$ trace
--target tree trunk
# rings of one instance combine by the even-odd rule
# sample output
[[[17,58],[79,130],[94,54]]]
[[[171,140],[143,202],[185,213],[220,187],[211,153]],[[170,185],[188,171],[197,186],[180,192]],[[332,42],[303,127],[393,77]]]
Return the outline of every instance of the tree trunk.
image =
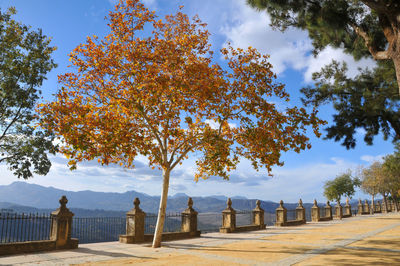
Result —
[[[387,198],[386,193],[383,194],[384,200],[385,213],[388,213],[388,211]]]
[[[370,214],[374,214],[375,209],[374,196],[373,194],[372,196],[372,200],[371,205]]]
[[[160,204],[159,208],[158,215],[153,242],[152,247],[155,248],[159,248],[161,245],[162,234],[163,230],[166,212],[167,200],[169,184],[170,174],[170,169],[165,170],[164,168],[163,171],[163,187],[161,196],[160,200]]]
[[[393,199],[395,211],[398,212],[399,210],[398,202],[396,201],[398,201],[398,197],[397,196],[393,196],[395,194],[392,194],[392,197]]]
[[[398,56],[392,58],[395,68],[397,81],[399,94],[400,94],[400,57]]]

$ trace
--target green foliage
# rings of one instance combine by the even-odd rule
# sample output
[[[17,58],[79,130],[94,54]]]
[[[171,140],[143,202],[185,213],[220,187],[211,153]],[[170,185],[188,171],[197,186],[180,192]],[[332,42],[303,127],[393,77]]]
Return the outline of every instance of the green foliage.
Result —
[[[353,55],[355,59],[371,56],[365,44],[364,39],[360,37],[352,26],[368,29],[368,33],[373,43],[377,49],[384,50],[387,44],[386,40],[379,22],[378,15],[360,1],[356,0],[321,0],[317,1],[307,0],[246,0],[250,5],[261,10],[266,10],[271,17],[271,26],[282,31],[286,30],[289,27],[296,27],[303,30],[307,30],[312,42],[314,48],[313,53],[317,54],[327,46],[343,48],[345,52]]]
[[[369,166],[369,167],[362,169],[360,176],[362,181],[361,184],[361,188],[364,192],[374,196],[382,191],[383,186],[384,188],[384,183],[383,183],[385,176],[385,174],[383,170],[382,163],[378,162],[374,162],[374,163]]]
[[[356,178],[353,179],[350,172],[348,172],[338,176],[334,179],[326,182],[324,186],[324,195],[328,200],[333,201],[340,202],[341,197],[344,195],[350,198],[354,195],[355,191],[355,187],[359,186],[361,181]]]
[[[52,143],[53,137],[48,133],[40,129],[36,129],[34,124],[37,118],[34,108],[42,92],[37,88],[41,86],[46,74],[57,65],[51,60],[51,53],[56,49],[50,46],[50,39],[43,35],[40,29],[35,31],[11,18],[16,12],[14,8],[9,8],[5,13],[0,11],[0,127],[0,163],[5,162],[17,177],[26,179],[32,177],[33,173],[45,175],[49,171],[51,164],[45,152],[55,153],[56,148]]]
[[[361,128],[365,130],[364,140],[367,144],[372,145],[374,137],[379,133],[383,133],[384,139],[392,138],[393,142],[400,138],[400,105],[395,74],[392,62],[384,61],[379,62],[377,68],[372,71],[367,69],[360,70],[360,74],[353,78],[348,78],[346,75],[347,66],[334,61],[333,63],[322,68],[320,72],[314,73],[313,77],[316,81],[315,87],[308,87],[301,90],[305,97],[302,99],[304,104],[311,105],[316,107],[329,102],[333,103],[333,107],[337,112],[334,116],[334,124],[327,128],[327,133],[326,138],[338,141],[343,140],[342,144],[348,148],[354,148],[356,144],[355,134],[357,129]]]
[[[393,198],[397,198],[399,196],[400,192],[400,145],[397,145],[396,151],[392,154],[388,155],[384,157],[384,162],[382,166],[385,174],[384,176],[385,178],[384,182],[385,182],[385,190],[391,194]]]
[[[267,11],[271,18],[271,26],[284,31],[289,27],[295,27],[307,31],[313,45],[313,54],[315,55],[328,46],[340,48],[358,60],[362,58],[373,58],[377,60],[377,66],[374,70],[360,69],[359,75],[351,79],[345,76],[346,66],[335,61],[318,72],[314,74],[313,78],[316,82],[315,86],[302,89],[305,104],[317,107],[322,104],[331,103],[337,112],[334,116],[334,125],[327,128],[326,138],[341,141],[348,148],[354,148],[356,144],[354,136],[356,129],[364,129],[366,133],[364,139],[366,143],[372,145],[374,136],[382,132],[385,139],[391,138],[394,142],[400,138],[399,83],[400,71],[399,48],[396,44],[400,39],[400,29],[396,17],[400,17],[400,6],[397,1],[387,0],[380,1],[358,0],[246,0],[250,5],[258,9]],[[397,79],[395,65],[397,63]]]

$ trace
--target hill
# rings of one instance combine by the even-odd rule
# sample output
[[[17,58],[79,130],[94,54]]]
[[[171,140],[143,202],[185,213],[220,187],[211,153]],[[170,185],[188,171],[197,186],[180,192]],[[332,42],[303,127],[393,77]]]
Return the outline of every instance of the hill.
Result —
[[[28,209],[34,212],[49,212],[54,210],[59,207],[58,200],[62,195],[66,195],[69,201],[67,206],[78,216],[97,216],[96,213],[108,216],[118,216],[122,215],[133,207],[133,198],[138,197],[141,202],[141,207],[145,212],[152,213],[158,213],[159,197],[151,196],[147,194],[134,191],[130,191],[123,193],[95,192],[90,190],[76,192],[57,189],[52,187],[48,187],[22,182],[14,182],[13,184],[0,186],[0,208],[9,208],[19,212],[27,212]],[[208,197],[193,197],[194,207],[198,212],[220,212],[226,208],[226,199],[222,196],[212,196]],[[180,212],[186,209],[188,196],[182,193],[178,193],[168,199],[168,205],[167,212]],[[249,210],[255,208],[256,199],[247,199],[243,197],[233,197],[233,207],[237,210]],[[274,213],[279,204],[271,201],[261,201],[261,206],[267,212]],[[288,209],[294,209],[298,203],[284,203]],[[312,204],[304,204],[306,208],[311,207]]]

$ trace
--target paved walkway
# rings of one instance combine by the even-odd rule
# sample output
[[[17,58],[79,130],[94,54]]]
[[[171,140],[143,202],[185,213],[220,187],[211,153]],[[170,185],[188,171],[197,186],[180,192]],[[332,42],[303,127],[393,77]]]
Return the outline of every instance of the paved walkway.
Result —
[[[327,222],[311,223],[296,227],[269,227],[265,230],[243,233],[229,234],[209,233],[195,239],[165,242],[162,248],[156,249],[149,248],[149,244],[137,245],[113,242],[90,244],[81,244],[78,249],[70,251],[60,251],[0,257],[0,265],[67,265],[72,264],[95,265],[116,265],[133,264],[156,265],[372,265],[400,265],[400,213],[383,215],[361,216]]]

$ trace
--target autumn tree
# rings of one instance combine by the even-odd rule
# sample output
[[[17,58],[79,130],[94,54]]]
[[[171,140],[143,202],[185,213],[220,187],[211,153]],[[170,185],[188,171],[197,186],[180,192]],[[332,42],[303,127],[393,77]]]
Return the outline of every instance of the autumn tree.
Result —
[[[374,211],[375,203],[374,204],[374,199],[377,194],[382,192],[382,187],[385,185],[383,184],[385,177],[385,173],[381,162],[374,162],[369,166],[365,168],[362,169],[360,173],[361,185],[361,189],[366,193],[370,194],[372,198],[372,212]]]
[[[354,195],[355,191],[355,187],[359,186],[360,182],[357,178],[352,178],[352,176],[350,171],[347,172],[337,176],[335,179],[331,180],[325,182],[324,187],[324,195],[328,200],[333,201],[340,202],[342,196],[346,196],[350,198]]]
[[[281,111],[267,98],[275,96],[289,102],[289,96],[284,89],[284,85],[275,82],[275,77],[267,58],[251,47],[246,50],[228,47],[220,50],[227,63],[227,71],[215,63],[208,39],[209,35],[205,25],[196,16],[191,20],[180,11],[160,19],[137,0],[121,0],[108,16],[110,33],[101,39],[95,36],[87,37],[87,41],[72,51],[70,58],[75,71],[59,76],[59,81],[63,86],[57,94],[55,101],[40,106],[43,116],[42,125],[63,138],[65,144],[60,150],[70,158],[69,164],[75,169],[77,162],[96,159],[102,164],[116,163],[127,168],[134,168],[134,159],[139,154],[147,156],[150,166],[162,169],[163,183],[153,247],[160,247],[171,171],[193,152],[201,155],[196,162],[197,168],[195,180],[218,176],[228,180],[230,171],[234,170],[241,157],[250,160],[255,170],[264,167],[270,172],[273,165],[284,165],[280,158],[281,152],[292,150],[298,152],[310,147],[309,139],[306,135],[307,128],[312,127],[317,137],[319,125],[323,122],[316,117],[316,112],[308,113],[305,109],[294,107]],[[216,128],[210,126],[209,120],[217,124]]]
[[[39,128],[35,128],[34,122],[37,121],[36,105],[41,93],[40,88],[48,73],[56,66],[50,55],[56,49],[50,45],[50,39],[44,35],[41,30],[33,30],[28,26],[14,20],[12,16],[16,14],[15,8],[10,8],[5,12],[0,10],[0,135],[0,163],[5,163],[16,177],[27,179],[35,174],[46,175],[52,165],[46,153],[55,153],[56,149],[52,142],[53,138],[49,133]]]
[[[396,142],[400,137],[400,111],[399,106],[400,94],[400,1],[386,0],[322,0],[318,1],[300,0],[246,0],[250,5],[258,9],[267,11],[271,18],[271,26],[282,31],[292,27],[307,31],[314,48],[312,54],[316,55],[329,46],[342,49],[346,53],[352,55],[354,59],[369,58],[376,60],[376,67],[372,69],[361,69],[357,77],[347,77],[347,64],[334,61],[312,75],[316,85],[302,88],[304,104],[316,107],[330,102],[336,111],[333,117],[333,124],[327,128],[327,138],[339,141],[348,148],[354,148],[356,143],[355,135],[358,128],[365,129],[364,141],[368,144],[372,144],[375,136],[382,133],[385,139],[391,138]]]

